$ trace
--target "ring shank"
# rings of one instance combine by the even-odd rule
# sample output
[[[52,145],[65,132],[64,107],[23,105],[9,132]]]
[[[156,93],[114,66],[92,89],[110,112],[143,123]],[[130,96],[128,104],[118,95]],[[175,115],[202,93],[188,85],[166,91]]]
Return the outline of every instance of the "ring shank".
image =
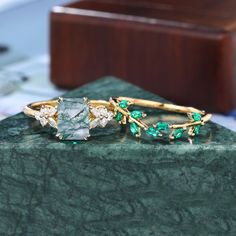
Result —
[[[205,111],[197,109],[192,107],[188,107],[171,104],[148,100],[132,98],[128,97],[119,97],[115,99],[122,100],[126,100],[135,105],[143,107],[147,107],[157,109],[179,113],[192,113],[196,112],[202,115],[205,115]]]

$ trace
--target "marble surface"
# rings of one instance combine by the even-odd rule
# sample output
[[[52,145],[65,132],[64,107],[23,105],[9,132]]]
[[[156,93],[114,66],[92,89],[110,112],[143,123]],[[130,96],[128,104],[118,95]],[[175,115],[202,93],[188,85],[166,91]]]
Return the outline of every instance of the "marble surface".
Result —
[[[236,133],[213,123],[206,124],[198,138],[194,139],[191,145],[186,138],[173,142],[164,140],[156,141],[146,137],[137,140],[131,136],[129,130],[118,126],[111,126],[104,129],[96,129],[89,141],[82,141],[74,142],[66,141],[58,142],[50,128],[41,128],[38,122],[21,114],[0,121],[0,235],[84,235],[125,236],[202,235],[236,235]],[[67,94],[68,97],[82,97],[86,96],[92,99],[107,99],[111,96],[130,96],[163,101],[163,99],[130,84],[114,78],[105,78],[84,86]],[[167,114],[157,111],[151,116],[151,110],[144,110],[149,114],[148,119],[152,124],[155,119],[164,120],[183,120],[181,116]]]

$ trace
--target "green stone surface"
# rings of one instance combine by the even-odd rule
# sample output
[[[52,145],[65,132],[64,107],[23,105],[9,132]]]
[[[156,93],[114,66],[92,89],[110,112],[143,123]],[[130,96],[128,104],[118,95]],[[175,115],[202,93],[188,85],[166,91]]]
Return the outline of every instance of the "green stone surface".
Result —
[[[131,112],[131,117],[135,119],[138,119],[142,118],[142,112],[137,110],[135,110]]]
[[[116,121],[119,121],[117,122],[121,121],[123,116],[121,112],[117,112],[117,113],[115,117]]]
[[[158,136],[160,133],[157,129],[153,127],[149,127],[146,132],[147,134],[152,136],[153,137],[158,137]]]
[[[202,117],[201,114],[195,112],[194,111],[193,116],[194,121],[200,121]]]
[[[92,137],[87,141],[74,142],[57,140],[49,127],[42,128],[37,121],[22,114],[18,114],[5,120],[0,123],[0,235],[43,236],[63,235],[68,236],[127,236],[170,236],[177,235],[186,236],[195,235],[206,236],[215,236],[236,235],[236,133],[210,122],[201,128],[201,133],[193,139],[192,145],[183,137],[175,141],[164,140],[157,141],[144,136],[138,140],[130,135],[129,127],[121,129],[115,120],[114,126],[93,130]],[[108,99],[112,96],[128,96],[154,100],[164,102],[165,100],[128,83],[112,78],[106,78],[84,86],[67,94],[68,97],[82,97],[86,96],[92,99]],[[186,116],[160,112],[151,113],[151,109],[145,109],[148,121],[152,124],[162,121],[171,123],[172,118],[176,121],[186,120]]]
[[[158,122],[156,126],[156,127],[159,131],[163,131],[168,129],[169,128],[169,124],[166,122]]]
[[[194,133],[197,135],[199,135],[201,127],[201,125],[196,125],[194,128]]]
[[[135,135],[139,133],[139,128],[136,123],[132,122],[131,124],[130,122],[130,130],[133,136],[134,135]]]
[[[125,108],[129,107],[128,106],[128,101],[127,100],[123,100],[119,102],[119,106],[124,109]]]
[[[178,139],[182,137],[183,136],[183,132],[184,132],[183,128],[177,128],[179,129],[175,129],[172,134],[175,139]]]

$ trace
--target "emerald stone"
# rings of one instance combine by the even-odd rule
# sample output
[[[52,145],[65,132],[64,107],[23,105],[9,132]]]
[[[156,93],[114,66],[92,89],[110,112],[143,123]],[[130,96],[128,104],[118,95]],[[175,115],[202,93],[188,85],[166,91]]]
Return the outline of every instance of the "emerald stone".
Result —
[[[156,126],[157,129],[160,130],[167,130],[169,128],[169,124],[166,122],[158,122]]]
[[[128,101],[127,100],[123,100],[119,102],[119,106],[124,109],[125,108],[129,107],[128,106]]]
[[[121,112],[117,112],[117,113],[115,117],[116,121],[119,121],[117,122],[121,121],[123,116]]]
[[[153,137],[157,137],[160,133],[158,130],[153,127],[149,127],[146,132],[147,134],[153,136]]]
[[[200,132],[201,125],[196,125],[194,128],[194,132],[197,136]]]
[[[196,121],[200,121],[202,117],[201,114],[194,112],[192,116],[195,122]]]
[[[181,128],[174,130],[174,132],[172,134],[175,140],[176,139],[181,138],[183,134],[184,131],[183,128]]]
[[[142,112],[137,110],[131,112],[131,117],[135,119],[138,119],[142,117]]]
[[[133,122],[131,123],[130,124],[130,130],[133,135],[135,135],[139,133],[139,128],[137,124]]]

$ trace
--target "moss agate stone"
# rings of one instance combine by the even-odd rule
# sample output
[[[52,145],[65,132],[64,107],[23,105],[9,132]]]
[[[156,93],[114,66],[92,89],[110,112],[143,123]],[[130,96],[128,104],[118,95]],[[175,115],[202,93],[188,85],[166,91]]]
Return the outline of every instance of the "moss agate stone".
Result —
[[[129,132],[129,126],[120,128],[116,121],[111,125],[103,129],[97,128],[91,131],[91,137],[86,141],[58,141],[52,128],[40,126],[39,122],[21,113],[0,122],[0,235],[43,236],[137,236],[197,236],[236,235],[236,133],[210,122],[201,128],[199,135],[194,138],[191,145],[184,135],[179,139],[172,141],[160,138],[158,141],[147,135],[138,140]],[[108,76],[70,92],[63,97],[71,98],[76,97],[87,97],[93,99],[107,99],[111,96],[129,96],[166,102],[166,100],[131,84]],[[172,119],[178,122],[182,122],[183,116],[149,109],[143,109],[151,123],[165,122],[169,123]]]
[[[87,102],[86,99],[82,98],[64,98],[59,102],[58,109],[58,131],[57,136],[64,140],[84,140],[88,138],[89,136],[89,107]]]

